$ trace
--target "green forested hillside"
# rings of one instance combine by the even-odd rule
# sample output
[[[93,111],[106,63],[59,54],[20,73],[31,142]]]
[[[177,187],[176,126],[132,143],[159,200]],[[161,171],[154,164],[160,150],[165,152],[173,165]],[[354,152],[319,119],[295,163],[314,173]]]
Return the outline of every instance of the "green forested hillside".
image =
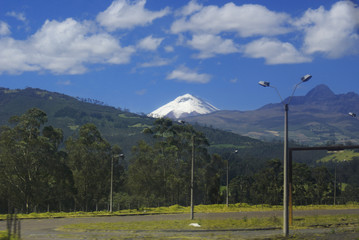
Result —
[[[108,209],[111,176],[113,173],[114,199],[117,209],[150,206],[158,206],[178,204],[188,205],[190,184],[191,160],[195,162],[194,172],[195,204],[223,203],[225,196],[221,186],[225,185],[227,161],[229,166],[230,202],[280,204],[283,179],[282,168],[283,146],[282,142],[266,142],[211,128],[198,125],[181,124],[168,119],[154,119],[113,108],[94,100],[81,100],[71,97],[38,89],[12,90],[2,88],[0,92],[0,122],[2,126],[0,133],[0,212],[7,212],[15,208],[22,212],[53,210],[58,211]],[[343,202],[357,201],[358,180],[358,159],[356,158],[339,168],[330,166],[316,166],[316,161],[327,154],[319,151],[298,154],[294,156],[293,170],[294,186],[293,197],[297,204],[332,202],[333,193],[345,197]],[[337,180],[347,184],[345,189],[338,185]]]
[[[125,152],[129,154],[132,147],[140,140],[150,140],[146,135],[141,133],[144,129],[152,126],[154,119],[112,107],[104,105],[96,100],[86,99],[79,99],[62,94],[39,89],[27,88],[23,90],[13,90],[0,88],[0,125],[6,125],[11,117],[25,113],[28,109],[36,107],[45,112],[48,117],[48,124],[63,130],[65,139],[78,131],[79,127],[87,123],[92,123],[96,125],[103,137],[111,143],[119,145]],[[243,155],[250,155],[257,158],[262,158],[264,155],[266,159],[277,157],[282,158],[280,153],[281,145],[277,144],[267,143],[247,137],[217,129],[196,125],[195,128],[204,133],[209,140],[210,144],[210,152],[224,154],[235,149],[240,149],[243,157]]]
[[[54,92],[31,88],[13,90],[4,88],[0,88],[0,125],[6,125],[12,116],[24,114],[29,109],[35,107],[43,111],[47,114],[48,120],[47,124],[61,129],[64,133],[64,139],[77,133],[80,126],[89,123],[95,124],[104,138],[112,144],[116,144],[120,146],[127,155],[131,154],[131,149],[139,140],[153,141],[147,135],[142,133],[144,129],[151,127],[155,120],[146,116],[136,114],[109,106],[107,106],[100,102],[92,99],[81,99]],[[264,161],[274,158],[282,159],[282,142],[267,142],[210,127],[194,124],[195,129],[205,134],[209,141],[209,151],[212,153],[217,153],[224,157],[228,156],[235,149],[239,150],[240,158],[248,158],[255,159],[250,163],[260,167]],[[298,157],[298,161],[303,162],[314,162],[318,159],[309,159],[305,156]],[[322,153],[319,157],[323,157]]]
[[[40,109],[46,113],[48,117],[48,124],[61,129],[64,131],[65,138],[77,132],[80,126],[87,123],[94,123],[109,142],[119,144],[124,150],[129,150],[138,140],[143,138],[142,130],[153,123],[152,119],[111,107],[100,104],[94,100],[81,100],[62,94],[46,91],[39,89],[28,88],[23,90],[12,90],[0,88],[0,124],[3,125],[7,124],[9,118],[15,115],[20,115],[24,113],[29,109],[35,107]]]

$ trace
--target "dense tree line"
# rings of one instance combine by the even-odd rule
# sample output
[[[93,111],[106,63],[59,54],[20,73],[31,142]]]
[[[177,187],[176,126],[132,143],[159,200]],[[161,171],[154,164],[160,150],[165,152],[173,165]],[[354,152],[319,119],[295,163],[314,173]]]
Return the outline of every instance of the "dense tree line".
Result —
[[[322,165],[311,167],[303,163],[299,163],[293,162],[292,179],[292,187],[293,205],[323,204],[330,204],[356,202],[359,200],[359,181],[352,179],[359,175],[359,158],[355,158],[343,166],[339,168],[337,162],[332,169],[329,163],[329,166]],[[283,186],[283,169],[281,163],[278,159],[274,159],[267,162],[264,168],[256,172],[247,174],[239,175],[232,179],[229,186],[230,192],[231,202],[243,202],[255,204],[262,204],[277,205],[282,204]]]
[[[147,207],[151,206],[190,205],[190,186],[191,158],[195,158],[195,179],[194,183],[195,195],[195,204],[207,204],[222,203],[226,200],[223,188],[225,176],[225,160],[219,155],[208,151],[209,143],[205,136],[190,125],[177,123],[167,119],[158,119],[151,128],[145,129],[144,134],[151,137],[151,141],[140,141],[133,147],[131,156],[126,163],[119,156],[123,155],[120,147],[109,143],[101,134],[94,124],[88,123],[81,126],[76,135],[64,140],[62,130],[46,125],[47,119],[46,113],[33,107],[24,114],[10,118],[9,125],[1,127],[0,138],[0,212],[6,212],[12,208],[22,212],[43,211],[90,211],[108,209],[110,188],[111,164],[113,162],[114,209]],[[305,164],[293,164],[293,194],[294,204],[313,204],[328,203],[333,196],[334,186],[338,201],[345,197],[346,201],[356,201],[359,188],[358,183],[359,159],[355,159],[347,166],[350,171],[345,172],[343,167],[334,175],[339,179],[334,182],[332,166],[310,167]],[[242,202],[253,204],[281,204],[282,198],[283,173],[281,162],[275,159],[269,161],[261,168],[253,168],[251,164],[255,159],[243,159],[236,157],[232,161],[230,183],[230,199],[231,203]],[[344,192],[343,183],[347,183]]]

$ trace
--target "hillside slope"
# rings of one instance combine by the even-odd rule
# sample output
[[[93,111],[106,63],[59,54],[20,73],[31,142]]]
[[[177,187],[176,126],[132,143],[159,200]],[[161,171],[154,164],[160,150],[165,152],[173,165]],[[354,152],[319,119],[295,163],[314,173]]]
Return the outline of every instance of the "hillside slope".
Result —
[[[140,139],[145,138],[141,132],[144,128],[152,125],[153,121],[152,119],[120,110],[112,107],[86,102],[66,95],[39,89],[27,88],[23,90],[11,90],[0,87],[0,125],[6,125],[9,118],[15,115],[21,115],[29,109],[35,107],[44,111],[48,116],[48,124],[52,125],[63,130],[66,137],[74,134],[81,125],[88,123],[94,123],[98,128],[106,139],[112,143],[117,143],[123,148],[128,150]]]
[[[359,143],[359,121],[348,116],[348,112],[359,112],[359,95],[353,92],[336,95],[325,85],[319,85],[310,91],[304,96],[296,96],[292,98],[289,107],[289,136],[290,140],[303,144],[314,145],[329,143],[344,144],[350,142],[357,144]],[[283,134],[284,116],[284,110],[282,102],[275,104],[268,104],[256,110],[250,111],[219,111],[209,114],[191,117],[186,118],[186,121],[206,125],[210,125],[216,128],[255,138],[268,140],[273,139],[282,139]],[[287,98],[284,102],[288,102]]]
[[[48,116],[48,124],[63,130],[66,138],[76,133],[80,126],[87,123],[94,123],[100,131],[103,137],[113,144],[118,144],[124,151],[127,155],[130,154],[132,146],[136,145],[139,140],[144,140],[151,141],[150,137],[142,133],[144,128],[151,127],[155,119],[140,115],[135,114],[111,107],[99,104],[94,100],[86,100],[86,102],[66,95],[39,89],[27,88],[23,90],[12,90],[4,88],[0,88],[0,125],[6,125],[10,117],[23,114],[29,109],[35,107],[44,111]],[[195,126],[196,129],[204,133],[208,139],[211,145],[209,149],[211,153],[218,153],[225,154],[236,149],[242,149],[243,155],[266,159],[277,157],[281,157],[281,145],[270,143],[263,143],[262,141],[221,130],[200,126]],[[90,101],[95,103],[88,103]]]

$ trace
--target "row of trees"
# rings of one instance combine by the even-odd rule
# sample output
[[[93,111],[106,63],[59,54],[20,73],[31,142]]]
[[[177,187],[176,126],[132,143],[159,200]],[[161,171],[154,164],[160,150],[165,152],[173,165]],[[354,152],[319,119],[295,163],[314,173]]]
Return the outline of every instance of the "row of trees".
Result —
[[[220,175],[218,171],[222,159],[217,155],[210,156],[206,150],[208,143],[203,134],[195,131],[191,126],[173,125],[171,120],[159,120],[153,129],[148,129],[147,133],[157,139],[153,147],[142,140],[135,146],[128,167],[125,172],[124,163],[113,159],[120,154],[121,150],[118,146],[109,144],[102,136],[94,124],[86,124],[80,127],[77,135],[70,137],[64,141],[62,130],[49,126],[43,126],[47,121],[46,113],[35,108],[28,110],[24,115],[12,117],[9,121],[10,126],[3,126],[0,135],[0,204],[2,213],[9,208],[15,208],[24,212],[28,212],[40,210],[96,210],[106,208],[109,199],[111,167],[111,161],[115,160],[113,185],[115,194],[115,200],[124,207],[131,206],[149,205],[188,204],[190,158],[192,151],[192,143],[195,143],[196,159],[198,174],[196,185],[197,189],[203,189],[203,193],[198,194],[198,201],[205,203],[211,203],[218,200],[214,193],[218,193]],[[191,141],[193,135],[195,142]]]
[[[81,127],[77,137],[70,137],[65,143],[65,148],[61,148],[63,141],[63,131],[49,126],[42,127],[47,120],[46,114],[38,109],[31,109],[23,115],[12,117],[9,122],[12,126],[4,126],[1,131],[0,138],[0,193],[1,209],[16,208],[25,212],[34,211],[38,209],[50,208],[60,210],[72,208],[77,208],[85,210],[93,209],[93,206],[107,199],[109,177],[108,166],[114,152],[119,151],[118,147],[112,147],[102,136],[93,124],[86,124]],[[116,170],[119,171],[120,166],[116,164]]]
[[[116,145],[112,145],[103,138],[95,125],[90,123],[80,126],[77,135],[64,139],[62,130],[44,125],[47,121],[46,113],[34,107],[21,116],[11,117],[9,126],[3,126],[0,133],[0,211],[4,212],[15,208],[23,212],[54,210],[59,211],[81,210],[88,211],[108,209],[110,186],[111,162],[113,162],[114,209],[147,206],[190,205],[190,173],[193,150],[195,158],[195,204],[203,204],[224,203],[225,193],[221,187],[225,181],[224,161],[219,154],[208,154],[208,141],[203,134],[197,131],[190,125],[175,123],[168,119],[158,119],[151,129],[146,129],[144,133],[153,137],[151,142],[140,141],[133,147],[131,156],[126,162],[117,158],[123,151]],[[230,194],[231,202],[282,204],[282,167],[279,160],[270,160],[263,168],[243,174],[237,175],[230,181]],[[310,168],[304,164],[294,164],[294,189],[293,193],[295,204],[321,203],[329,198],[333,192],[333,178],[326,167]],[[347,188],[346,195],[354,196],[358,190],[355,184]],[[337,184],[337,197],[341,193]]]
[[[343,183],[339,181],[344,179],[333,175],[326,166],[309,167],[305,164],[301,163],[293,163],[293,184],[292,188],[293,200],[293,205],[322,204],[334,204],[334,191],[338,197],[335,202],[343,203],[343,198],[345,198],[345,202],[358,200],[359,188],[354,185],[346,185],[345,191],[342,191],[343,187]],[[237,176],[231,181],[230,186],[231,197],[232,202],[236,202],[240,201],[250,203],[275,205],[282,204],[283,184],[283,170],[280,160],[271,160],[266,163],[266,167],[254,174]]]

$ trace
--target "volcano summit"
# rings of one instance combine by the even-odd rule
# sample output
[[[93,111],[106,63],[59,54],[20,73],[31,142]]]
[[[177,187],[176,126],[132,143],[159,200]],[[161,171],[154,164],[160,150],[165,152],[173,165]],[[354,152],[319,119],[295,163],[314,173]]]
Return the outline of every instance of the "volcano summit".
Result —
[[[190,94],[186,94],[178,97],[176,99],[157,109],[149,114],[147,116],[155,118],[167,117],[173,119],[177,119],[186,117],[199,115],[211,113],[220,110],[207,102]]]

